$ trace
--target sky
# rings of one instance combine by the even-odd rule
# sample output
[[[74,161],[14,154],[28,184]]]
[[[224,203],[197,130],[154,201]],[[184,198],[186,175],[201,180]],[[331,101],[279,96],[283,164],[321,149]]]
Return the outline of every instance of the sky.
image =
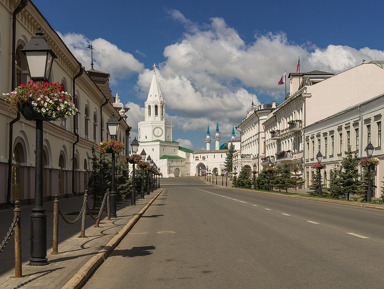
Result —
[[[384,40],[381,23],[384,1],[324,0],[320,2],[297,0],[293,1],[223,0],[115,0],[105,1],[67,0],[63,2],[48,0],[32,0],[50,24],[60,35],[68,47],[86,69],[91,69],[91,55],[88,45],[92,44],[94,51],[94,69],[109,73],[112,93],[119,96],[124,105],[130,108],[127,121],[132,128],[131,137],[137,136],[137,124],[144,119],[144,103],[147,97],[153,72],[153,64],[157,65],[156,71],[166,107],[166,120],[173,122],[173,140],[180,142],[181,146],[194,150],[204,149],[207,126],[213,136],[218,123],[220,129],[221,143],[229,141],[233,128],[241,123],[252,104],[279,102],[284,100],[284,85],[279,86],[278,82],[284,73],[296,72],[296,66],[299,58],[301,72],[316,70],[338,73],[360,64],[364,61],[384,60]]]

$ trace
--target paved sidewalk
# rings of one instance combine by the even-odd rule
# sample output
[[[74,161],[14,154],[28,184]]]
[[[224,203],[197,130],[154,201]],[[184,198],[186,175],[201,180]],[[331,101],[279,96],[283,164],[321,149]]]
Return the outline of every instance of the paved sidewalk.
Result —
[[[14,243],[13,236],[4,250],[0,255],[0,287],[4,289],[13,288],[26,288],[30,289],[55,288],[62,288],[75,274],[85,269],[81,268],[102,250],[121,231],[126,230],[127,223],[134,221],[137,217],[139,212],[143,210],[146,206],[162,189],[158,189],[143,199],[138,199],[135,206],[129,206],[127,201],[117,205],[117,218],[113,218],[109,221],[104,213],[99,227],[95,229],[93,219],[87,215],[86,224],[86,234],[87,238],[77,238],[80,232],[81,220],[72,226],[66,223],[59,216],[59,254],[55,255],[51,254],[52,244],[53,201],[45,202],[44,206],[46,210],[47,218],[47,257],[50,264],[43,266],[32,266],[28,265],[29,261],[30,217],[33,205],[30,205],[21,207],[21,235],[22,257],[22,278],[14,278]],[[80,210],[82,205],[83,197],[74,197],[72,198],[65,198],[60,200],[60,209],[64,214]],[[5,210],[0,210],[0,243],[7,232],[13,217],[13,209],[7,209]],[[66,215],[67,219],[72,220],[77,216],[70,216]]]

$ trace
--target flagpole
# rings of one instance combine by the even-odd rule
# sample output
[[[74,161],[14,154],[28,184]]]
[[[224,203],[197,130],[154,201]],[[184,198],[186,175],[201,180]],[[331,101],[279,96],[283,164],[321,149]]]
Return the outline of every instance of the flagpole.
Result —
[[[285,90],[285,94],[284,99],[288,98],[287,97],[286,81],[286,70],[284,76],[285,80],[284,78],[285,82],[284,80]]]

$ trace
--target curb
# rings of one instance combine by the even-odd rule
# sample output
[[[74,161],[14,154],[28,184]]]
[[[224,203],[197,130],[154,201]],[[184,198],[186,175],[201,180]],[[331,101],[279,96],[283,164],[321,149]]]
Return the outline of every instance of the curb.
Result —
[[[97,254],[87,261],[85,265],[80,268],[78,272],[61,288],[63,289],[77,289],[81,287],[90,277],[97,269],[109,256],[116,247],[134,226],[137,222],[142,216],[149,207],[164,190],[162,187],[159,192],[150,200],[144,208],[138,213],[125,225],[123,229],[118,232]]]

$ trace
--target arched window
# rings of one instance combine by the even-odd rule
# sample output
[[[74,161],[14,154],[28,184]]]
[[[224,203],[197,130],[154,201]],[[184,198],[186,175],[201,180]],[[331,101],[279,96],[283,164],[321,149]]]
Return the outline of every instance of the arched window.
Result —
[[[89,132],[88,133],[89,125],[89,111],[88,106],[85,107],[84,124],[84,130],[85,138],[88,138]]]
[[[79,112],[78,112],[77,112],[74,118],[74,129],[76,133],[79,133],[79,123],[80,121],[79,116]],[[79,111],[79,98],[78,94],[75,94],[74,98],[73,99],[74,104],[75,106],[78,110]]]
[[[94,141],[96,141],[97,137],[97,114],[98,113],[94,112],[93,121],[93,133]]]
[[[63,92],[64,91],[68,91],[67,88],[68,90],[67,86],[67,82],[65,78],[64,77],[61,83]],[[66,127],[66,119],[67,118],[63,117],[61,118],[60,119],[60,126],[65,129]]]
[[[151,116],[151,105],[148,105],[148,116]]]
[[[155,105],[155,116],[158,116],[158,105]]]
[[[24,41],[20,41],[18,45],[16,51],[15,68],[15,74],[16,86],[18,86],[23,83],[27,82],[27,68],[26,59],[24,55],[21,51],[21,50],[25,45]]]

